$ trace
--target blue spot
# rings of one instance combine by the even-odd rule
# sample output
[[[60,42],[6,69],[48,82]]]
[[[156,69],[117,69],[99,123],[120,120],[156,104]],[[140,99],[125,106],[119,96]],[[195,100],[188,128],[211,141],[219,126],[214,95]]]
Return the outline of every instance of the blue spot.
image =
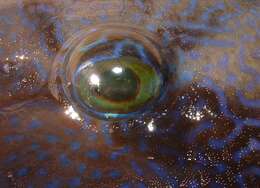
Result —
[[[72,142],[70,145],[71,150],[76,151],[80,149],[81,144],[80,143],[75,141],[76,142]]]
[[[135,161],[131,161],[131,166],[135,173],[139,176],[143,176],[143,171]]]
[[[167,177],[167,173],[161,166],[154,162],[148,162],[149,166],[154,172],[154,173],[160,177],[161,178],[166,178]]]
[[[199,59],[201,55],[198,51],[192,50],[189,52],[189,57],[193,60],[195,61]]]
[[[108,16],[105,14],[99,16],[100,20],[104,22],[108,21]]]
[[[131,188],[131,184],[129,183],[124,183],[124,184],[119,187],[121,188]]]
[[[19,142],[23,140],[24,140],[24,135],[11,135],[9,136],[5,136],[4,139],[5,142],[11,144],[9,143],[15,142]]]
[[[224,145],[225,147],[225,142],[222,140],[216,139],[212,139],[210,140],[209,141],[209,146],[214,149],[218,150],[223,149]]]
[[[12,155],[9,155],[5,161],[6,163],[10,163],[15,161],[16,159],[17,161],[17,156],[14,154],[10,154]]]
[[[47,171],[43,168],[41,168],[37,171],[37,175],[40,176],[47,176],[48,175]]]
[[[223,173],[225,172],[227,168],[225,164],[221,163],[217,164],[216,163],[216,167],[218,171],[218,172]]]
[[[141,21],[143,16],[140,14],[138,13],[136,13],[132,15],[132,20],[136,23],[142,22]]]
[[[59,160],[62,166],[65,167],[69,166],[71,162],[69,158],[68,158],[66,154],[62,154],[59,156]]]
[[[69,180],[69,187],[73,188],[78,187],[80,186],[81,182],[81,181],[79,177],[76,177]]]
[[[46,188],[59,188],[60,182],[58,180],[55,180],[51,181],[51,182],[47,184]]]
[[[29,125],[30,130],[31,129],[35,129],[41,127],[42,126],[42,122],[38,120],[32,120],[30,124]]]
[[[232,86],[235,86],[236,84],[237,78],[234,74],[230,73],[227,77],[227,83]]]
[[[32,150],[36,150],[40,148],[40,145],[35,143],[33,143],[32,145],[31,143],[31,148]]]
[[[137,186],[137,188],[146,188],[147,186],[143,183],[138,183]]]
[[[171,34],[167,31],[166,30],[163,34],[163,42],[162,40],[164,47],[165,45],[165,47],[169,45],[171,40]]]
[[[157,25],[153,24],[148,24],[146,27],[147,30],[151,32],[155,32],[157,29]]]
[[[48,153],[44,151],[39,151],[37,154],[37,159],[41,161],[44,160],[46,160],[48,156]]]
[[[97,134],[93,132],[92,132],[88,134],[88,140],[91,141],[95,141],[97,138]]]
[[[47,135],[47,141],[50,143],[54,144],[58,142],[59,140],[60,139],[56,136],[52,135]]]
[[[90,158],[93,159],[97,160],[100,156],[99,152],[95,150],[91,150],[87,152],[86,151],[85,155]]]
[[[23,177],[28,175],[28,168],[22,168],[18,170],[17,174],[19,177]]]
[[[85,18],[81,18],[80,21],[81,24],[84,25],[89,25],[93,22],[90,20]]]
[[[4,49],[0,47],[0,55],[3,55],[4,51]]]
[[[191,181],[188,187],[191,188],[199,188],[199,183],[198,185],[197,181],[193,180],[194,181]]]
[[[218,64],[221,69],[226,69],[228,65],[229,61],[229,58],[227,54],[226,54],[219,60]]]
[[[81,175],[82,174],[84,173],[86,169],[86,165],[82,163],[80,165],[79,163],[78,171]]]
[[[20,122],[20,119],[16,116],[11,116],[9,120],[9,124],[13,127],[15,127],[19,126]]]
[[[74,134],[74,130],[68,128],[64,128],[64,131],[66,135],[70,136]]]
[[[100,170],[94,170],[91,174],[91,178],[97,180],[99,180],[102,176],[102,174]]]
[[[186,16],[192,15],[197,5],[197,0],[190,0],[190,2],[188,6],[181,14],[181,16],[185,17]]]
[[[195,72],[186,70],[182,72],[180,76],[180,79],[181,83],[191,82],[192,81],[194,76],[194,73]]]
[[[120,177],[121,175],[122,174],[118,171],[116,170],[114,170],[110,172],[109,175],[111,178],[116,179]]]
[[[127,146],[123,147],[123,148],[111,153],[111,157],[110,155],[111,160],[114,160],[119,159],[117,158],[123,155],[128,153],[130,149],[128,146]]]
[[[142,138],[139,144],[139,150],[142,152],[146,152],[148,148],[147,144],[146,143]]]
[[[141,0],[134,0],[135,5],[141,9],[141,10],[145,10],[145,5],[143,1]]]

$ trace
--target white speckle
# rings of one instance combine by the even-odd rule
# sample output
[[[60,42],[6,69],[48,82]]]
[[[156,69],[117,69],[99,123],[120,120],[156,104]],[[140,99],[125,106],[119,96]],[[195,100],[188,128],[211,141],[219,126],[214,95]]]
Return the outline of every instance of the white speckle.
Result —
[[[72,106],[69,106],[65,111],[64,113],[70,117],[71,119],[80,121],[81,119],[78,113],[74,110]]]
[[[93,73],[90,77],[90,81],[89,79],[91,85],[94,85],[99,86],[100,84],[100,79],[98,75],[94,74]]]
[[[149,132],[154,132],[156,129],[156,125],[154,124],[154,120],[153,119],[148,123],[147,127]]]
[[[113,68],[112,71],[113,72],[116,74],[121,74],[123,72],[123,68],[121,67],[116,66],[116,67]]]

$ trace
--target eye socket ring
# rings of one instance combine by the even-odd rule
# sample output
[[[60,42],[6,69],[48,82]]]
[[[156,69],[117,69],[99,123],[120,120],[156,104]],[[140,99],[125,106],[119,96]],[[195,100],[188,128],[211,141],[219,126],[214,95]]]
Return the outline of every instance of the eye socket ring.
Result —
[[[74,107],[78,113],[84,116],[89,114],[100,119],[128,119],[152,110],[165,95],[167,89],[168,71],[168,63],[162,47],[158,41],[160,41],[155,35],[139,27],[112,23],[99,25],[80,31],[71,37],[63,46],[57,55],[54,61],[49,82],[49,87],[53,96],[63,102],[68,103]],[[143,69],[143,73],[147,75],[150,70],[152,77],[150,82],[141,78],[142,83],[146,84],[140,96],[145,96],[145,89],[155,87],[152,89],[146,91],[152,95],[146,97],[139,106],[135,101],[131,103],[128,101],[123,101],[122,105],[126,105],[126,108],[121,107],[113,101],[103,100],[105,95],[101,96],[102,101],[100,103],[100,97],[94,99],[90,102],[91,95],[85,96],[85,101],[82,102],[83,94],[79,95],[80,88],[76,86],[79,79],[78,75],[82,75],[79,70],[90,70],[92,66],[100,65],[100,62],[112,63],[116,61],[121,63],[119,64],[130,70],[132,65],[138,68],[139,63]],[[84,92],[89,92],[91,86],[89,85],[85,88]],[[139,84],[137,88],[142,89],[142,85]],[[110,104],[110,108],[102,104]],[[118,78],[125,81],[125,77]],[[130,57],[127,62],[125,57]],[[111,106],[117,106],[114,110]],[[131,79],[128,82],[134,83]],[[129,90],[123,93],[128,94]],[[113,100],[115,97],[110,95]],[[134,70],[134,73],[139,72]],[[137,76],[142,74],[138,73]],[[131,104],[136,104],[131,106]]]

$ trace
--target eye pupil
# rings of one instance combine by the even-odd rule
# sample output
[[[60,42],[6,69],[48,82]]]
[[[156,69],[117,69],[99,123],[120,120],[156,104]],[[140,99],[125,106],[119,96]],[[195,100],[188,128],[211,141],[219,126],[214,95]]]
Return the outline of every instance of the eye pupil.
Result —
[[[118,102],[133,99],[137,95],[138,91],[138,87],[139,83],[138,78],[132,70],[128,68],[124,69],[120,67],[115,67],[111,70],[106,71],[101,74],[101,82],[100,91],[101,95],[105,97],[108,100],[110,100]]]

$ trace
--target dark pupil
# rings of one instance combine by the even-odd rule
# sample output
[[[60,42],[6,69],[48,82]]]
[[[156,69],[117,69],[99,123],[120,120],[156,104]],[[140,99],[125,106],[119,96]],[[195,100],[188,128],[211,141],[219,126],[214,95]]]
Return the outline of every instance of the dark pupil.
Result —
[[[108,100],[110,100],[118,102],[134,99],[138,93],[139,80],[137,76],[133,71],[128,68],[124,68],[121,73],[114,73],[113,71],[109,70],[110,71],[105,71],[100,75],[101,85],[99,86],[99,90],[98,94]]]

